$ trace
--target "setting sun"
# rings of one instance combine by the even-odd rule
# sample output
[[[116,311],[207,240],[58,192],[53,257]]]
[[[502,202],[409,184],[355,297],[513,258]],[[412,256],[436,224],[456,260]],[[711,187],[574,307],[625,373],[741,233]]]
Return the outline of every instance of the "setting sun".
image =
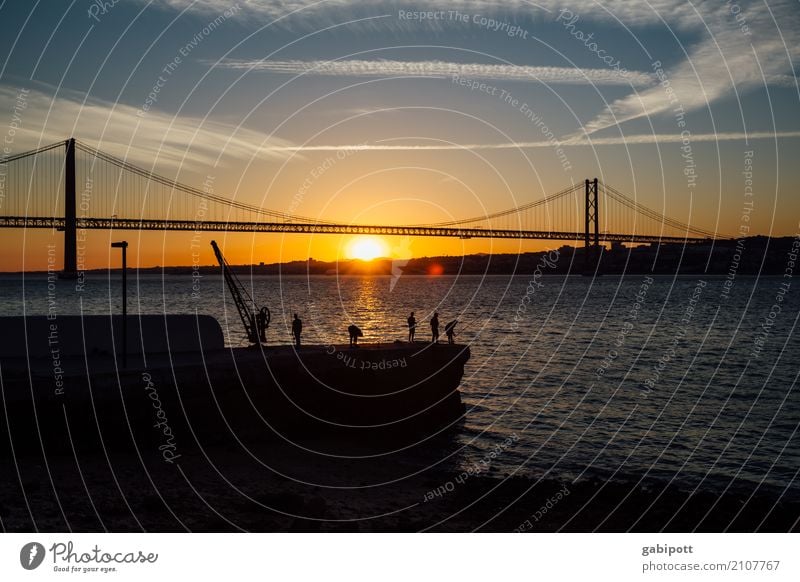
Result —
[[[385,242],[378,238],[370,236],[361,236],[353,239],[347,246],[346,254],[348,258],[369,261],[379,257],[387,255],[387,246]]]

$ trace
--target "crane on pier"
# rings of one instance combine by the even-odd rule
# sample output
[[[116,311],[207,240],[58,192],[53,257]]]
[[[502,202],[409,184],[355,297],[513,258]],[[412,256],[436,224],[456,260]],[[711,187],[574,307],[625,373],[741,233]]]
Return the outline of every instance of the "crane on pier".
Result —
[[[259,308],[255,301],[230,267],[221,252],[216,242],[212,240],[210,244],[220,265],[224,279],[230,291],[245,329],[248,339],[252,345],[258,346],[266,342],[266,331],[271,319],[271,313],[267,307]]]

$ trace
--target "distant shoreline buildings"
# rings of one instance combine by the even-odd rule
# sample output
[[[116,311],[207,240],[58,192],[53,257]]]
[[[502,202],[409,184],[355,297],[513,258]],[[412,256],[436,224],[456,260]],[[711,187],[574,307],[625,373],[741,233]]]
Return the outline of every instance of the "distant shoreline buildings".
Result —
[[[642,244],[630,247],[616,242],[604,247],[600,257],[600,273],[605,274],[631,274],[682,275],[701,274],[719,276],[783,275],[787,266],[800,247],[800,237],[777,237],[755,236],[742,239],[719,240],[706,243],[660,243]],[[402,268],[402,275],[524,275],[532,273],[543,256],[552,250],[534,252],[494,254],[483,253],[458,256],[440,256],[412,258]],[[260,275],[325,275],[390,276],[397,267],[389,257],[367,261],[352,259],[333,261],[310,260],[248,265],[233,265],[232,269],[240,273]],[[565,245],[558,248],[559,261],[547,274],[583,274],[587,269],[595,271],[595,263],[586,264],[584,247]],[[220,269],[215,265],[200,265],[139,268],[138,273],[186,274],[195,276],[215,274]],[[107,273],[109,269],[93,269],[98,273]]]

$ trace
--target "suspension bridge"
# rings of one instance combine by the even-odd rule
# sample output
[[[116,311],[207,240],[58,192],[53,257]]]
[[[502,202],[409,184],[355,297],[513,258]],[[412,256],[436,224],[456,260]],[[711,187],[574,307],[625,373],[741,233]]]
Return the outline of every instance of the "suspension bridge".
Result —
[[[411,225],[348,224],[326,221],[267,209],[213,193],[210,188],[197,188],[157,174],[71,138],[0,160],[0,228],[26,228],[55,229],[65,232],[63,274],[70,276],[77,272],[77,233],[79,229],[266,232],[274,233],[399,235],[433,237],[537,239],[583,242],[588,258],[591,250],[598,251],[602,242],[637,243],[695,243],[730,237],[673,219],[647,207],[597,179],[587,180],[535,201],[498,212],[445,222]]]

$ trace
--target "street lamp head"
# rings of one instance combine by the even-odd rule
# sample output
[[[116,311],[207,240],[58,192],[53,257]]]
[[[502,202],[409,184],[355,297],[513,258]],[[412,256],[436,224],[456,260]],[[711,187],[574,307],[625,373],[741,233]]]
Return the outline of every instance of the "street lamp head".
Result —
[[[127,248],[128,244],[127,241],[119,241],[117,242],[112,242],[111,245],[112,248]]]

